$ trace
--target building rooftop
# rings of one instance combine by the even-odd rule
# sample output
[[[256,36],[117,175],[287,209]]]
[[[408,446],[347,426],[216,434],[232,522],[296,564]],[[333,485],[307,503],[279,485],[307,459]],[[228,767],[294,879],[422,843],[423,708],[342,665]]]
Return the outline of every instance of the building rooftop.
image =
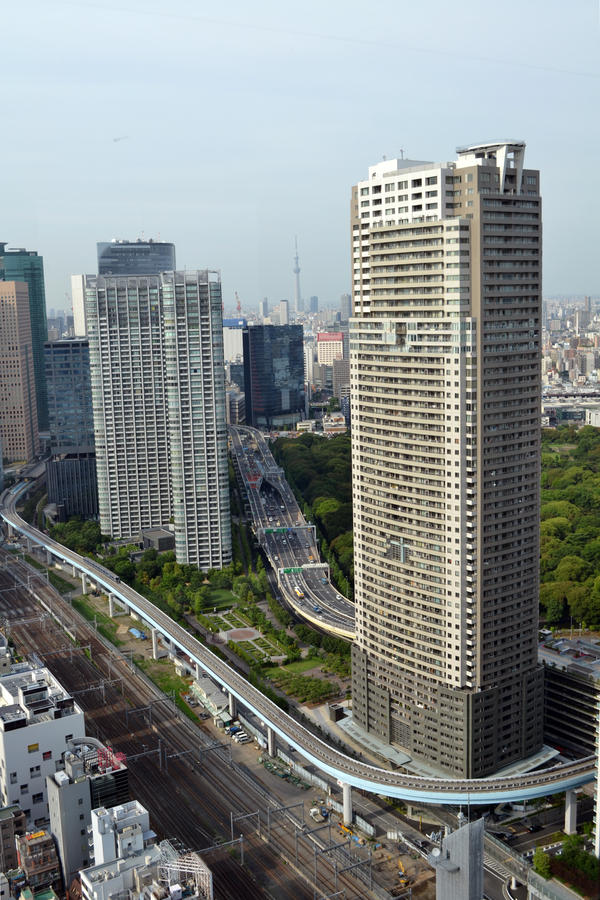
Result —
[[[5,674],[0,675],[0,727],[5,731],[35,723],[61,718],[81,711],[71,696],[54,677],[47,668],[25,664],[18,664],[10,667]]]
[[[578,638],[547,638],[538,646],[538,659],[547,665],[555,666],[559,668],[590,677],[600,681],[600,640],[593,640]]]

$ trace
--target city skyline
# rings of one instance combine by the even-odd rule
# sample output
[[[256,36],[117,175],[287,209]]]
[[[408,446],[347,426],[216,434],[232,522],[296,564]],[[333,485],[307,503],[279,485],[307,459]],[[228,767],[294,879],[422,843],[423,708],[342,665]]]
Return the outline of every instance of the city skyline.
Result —
[[[176,0],[167,11],[155,1],[130,0],[126,8],[100,9],[93,4],[58,1],[53,13],[40,0],[30,0],[26,7],[12,6],[4,12],[6,83],[16,82],[5,99],[4,122],[13,137],[5,149],[5,168],[12,173],[2,201],[11,245],[37,248],[45,258],[48,307],[62,308],[71,273],[95,271],[94,246],[101,238],[151,236],[177,243],[180,267],[220,269],[226,309],[237,290],[245,309],[267,295],[273,304],[294,298],[294,235],[298,235],[304,299],[317,294],[324,305],[349,289],[350,263],[347,240],[347,184],[355,183],[368,165],[385,154],[435,160],[453,158],[456,142],[501,137],[524,138],[544,174],[546,259],[544,277],[548,294],[599,292],[593,217],[599,194],[593,178],[600,130],[593,114],[600,71],[596,52],[597,12],[591,6],[509,2],[502,17],[470,0],[458,22],[453,10],[437,1],[421,11],[382,0],[378,16],[365,17],[359,5],[334,1],[323,8],[311,0],[293,11],[263,1],[255,4],[251,23],[244,3],[234,0],[223,19],[207,18],[190,0]],[[201,126],[191,123],[185,142],[171,138],[192,106],[212,122],[211,142],[203,141]],[[148,141],[148,123],[161,108],[161,129]],[[419,91],[406,90],[407,76],[419,70]],[[458,116],[445,85],[454,97],[469,98]],[[90,119],[104,123],[99,132],[87,127]],[[130,33],[141,36],[132,49]]]

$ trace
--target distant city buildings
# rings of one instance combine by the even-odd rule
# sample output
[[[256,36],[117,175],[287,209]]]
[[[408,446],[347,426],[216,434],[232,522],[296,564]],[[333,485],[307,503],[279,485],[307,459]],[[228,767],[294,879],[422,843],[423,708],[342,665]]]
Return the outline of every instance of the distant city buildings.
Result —
[[[344,322],[348,322],[352,314],[352,299],[351,294],[345,293],[340,296],[340,319]]]
[[[31,460],[39,451],[38,407],[36,399],[36,391],[33,342],[31,330],[30,303],[27,284],[22,281],[0,281],[0,442],[4,457],[10,462]]]
[[[318,314],[319,310],[319,300],[318,296],[314,295],[310,297],[309,308],[310,314]]]
[[[279,326],[287,326],[289,323],[289,306],[287,300],[281,300],[279,306]]]
[[[45,343],[45,356],[49,416],[50,448],[52,456],[46,463],[48,498],[50,503],[56,504],[58,520],[64,520],[77,515],[85,519],[98,517],[98,502],[89,354],[88,340],[63,340]]]
[[[11,282],[22,282],[27,285],[35,386],[35,395],[37,411],[37,426],[41,432],[48,429],[48,419],[44,359],[44,344],[47,339],[47,327],[43,259],[37,252],[23,249],[6,249],[6,243],[0,242],[0,281]]]
[[[326,365],[331,366],[334,359],[343,359],[343,334],[340,332],[321,332],[317,334],[317,362],[321,365]]]
[[[174,523],[177,561],[197,565],[202,569],[219,568],[232,560],[228,484],[221,287],[218,273],[202,270],[139,276],[86,276],[86,317],[89,341],[98,480],[99,510],[102,530],[116,538],[137,538],[148,528]]]
[[[282,326],[265,325],[261,326],[249,326],[244,332],[244,373],[247,423],[260,428],[276,428],[294,424],[304,416],[304,375],[303,330],[301,325],[288,325]]]

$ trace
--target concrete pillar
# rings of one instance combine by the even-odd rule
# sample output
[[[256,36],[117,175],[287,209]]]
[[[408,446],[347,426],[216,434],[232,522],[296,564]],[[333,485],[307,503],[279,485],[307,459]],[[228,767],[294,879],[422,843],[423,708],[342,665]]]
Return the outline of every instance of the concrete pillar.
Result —
[[[82,572],[81,575],[82,593],[86,595],[88,588],[88,582],[87,577],[85,572]]]
[[[577,829],[577,799],[575,790],[567,790],[565,796],[565,815],[564,832],[568,835],[575,834]]]
[[[33,549],[33,545],[31,540],[28,536],[26,539],[26,544],[28,553],[31,553]]]
[[[237,715],[237,703],[236,698],[233,693],[229,692],[229,714],[233,720]]]
[[[72,575],[75,579],[76,578],[78,573],[77,569],[75,565],[73,565],[72,568]]]
[[[267,727],[267,747],[269,756],[274,757],[276,756],[275,733],[271,727]]]
[[[195,679],[199,681],[202,676],[202,672],[201,668],[198,663],[196,663],[195,668]]]
[[[114,617],[114,596],[111,592],[108,595],[108,611],[110,618]]]
[[[517,881],[516,876],[512,875],[511,878],[510,887],[513,891],[517,889]]]
[[[158,653],[159,653],[158,642],[158,633],[157,629],[153,628],[151,632],[152,636],[152,655],[154,660],[157,660],[159,658]]]
[[[47,549],[46,552],[46,561],[48,566],[52,565],[53,559],[51,551]]]
[[[353,823],[353,819],[352,796],[351,785],[346,783],[342,783],[343,795],[343,821],[344,825],[349,826]]]
[[[15,534],[15,530],[12,525],[9,522],[7,525],[8,533],[8,537],[10,538],[14,538]]]

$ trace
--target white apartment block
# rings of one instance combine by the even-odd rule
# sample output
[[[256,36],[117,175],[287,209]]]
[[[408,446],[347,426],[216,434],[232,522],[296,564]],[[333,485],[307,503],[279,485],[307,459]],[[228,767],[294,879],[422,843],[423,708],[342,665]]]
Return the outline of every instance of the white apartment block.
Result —
[[[25,813],[29,829],[47,824],[48,816],[46,777],[63,768],[62,757],[72,739],[85,736],[84,713],[48,669],[21,663],[2,670],[0,677],[0,789],[2,806],[18,804]]]
[[[142,530],[174,522],[177,560],[203,569],[218,568],[231,561],[224,370],[220,279],[218,273],[206,271],[181,271],[144,276],[86,276],[86,317],[89,340],[98,483],[99,508],[102,530],[115,538],[138,538]]]
[[[478,778],[538,751],[542,741],[542,677],[537,665],[539,518],[541,259],[541,205],[538,172],[524,169],[524,143],[502,142],[460,149],[457,161],[434,164],[410,160],[387,160],[369,168],[368,177],[352,190],[353,306],[350,335],[356,619],[357,637],[353,652],[353,716],[363,728],[443,770]]]

